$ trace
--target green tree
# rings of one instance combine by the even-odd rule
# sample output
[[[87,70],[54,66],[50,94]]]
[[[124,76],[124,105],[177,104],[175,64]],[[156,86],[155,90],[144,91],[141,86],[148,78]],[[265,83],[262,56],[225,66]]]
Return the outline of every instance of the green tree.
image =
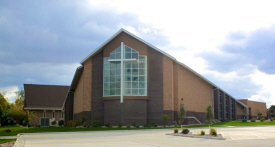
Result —
[[[213,119],[213,115],[212,106],[210,105],[208,105],[206,109],[206,117],[205,115],[206,121],[209,125],[210,128],[210,124],[212,124]]]
[[[261,118],[262,114],[262,112],[257,109],[256,111],[258,119],[259,118]]]
[[[4,93],[3,95],[1,91],[0,92],[0,117],[3,116],[5,116],[7,112],[8,107],[9,109],[9,104],[8,100],[4,97]]]
[[[164,126],[164,128],[169,120],[169,116],[167,115],[163,115],[162,119],[163,117]]]
[[[184,104],[180,104],[180,110],[178,111],[179,125],[182,125],[184,119],[186,115],[186,113],[185,109]]]

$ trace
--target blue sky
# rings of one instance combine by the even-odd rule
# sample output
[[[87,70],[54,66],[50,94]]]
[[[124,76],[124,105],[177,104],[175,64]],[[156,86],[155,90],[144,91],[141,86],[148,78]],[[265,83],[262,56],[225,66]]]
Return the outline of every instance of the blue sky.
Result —
[[[109,38],[122,27],[173,56],[193,69],[223,89],[236,98],[248,98],[252,100],[265,101],[269,105],[275,104],[275,57],[275,15],[274,2],[270,1],[194,1],[169,1],[165,2],[141,0],[137,2],[121,1],[0,1],[0,88],[12,102],[15,97],[15,92],[23,88],[23,84],[47,84],[70,85],[76,68],[80,65],[80,61]]]

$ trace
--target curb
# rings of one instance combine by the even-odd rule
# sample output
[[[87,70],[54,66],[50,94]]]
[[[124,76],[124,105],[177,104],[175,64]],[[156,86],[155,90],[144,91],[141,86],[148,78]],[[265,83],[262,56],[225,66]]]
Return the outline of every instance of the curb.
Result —
[[[193,132],[192,134],[188,134],[174,133],[167,133],[164,135],[178,136],[183,137],[198,138],[210,139],[219,140],[226,140],[226,138],[222,135],[224,134],[220,134],[221,136],[222,137],[207,136],[206,135],[202,136],[193,135]]]

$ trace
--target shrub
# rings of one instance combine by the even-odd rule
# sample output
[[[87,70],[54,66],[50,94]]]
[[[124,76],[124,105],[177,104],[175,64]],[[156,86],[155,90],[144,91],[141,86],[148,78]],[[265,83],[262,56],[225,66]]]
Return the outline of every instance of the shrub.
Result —
[[[163,117],[164,126],[164,128],[169,120],[169,116],[167,115],[163,115],[162,119]]]
[[[148,128],[151,126],[148,124],[144,124],[143,127]]]
[[[251,119],[251,122],[256,122],[256,120],[255,119]]]
[[[217,132],[216,129],[212,128],[211,127],[210,132],[209,134],[215,136],[217,136]]]
[[[64,124],[64,120],[59,120],[58,123],[59,126],[63,126]]]
[[[200,134],[202,135],[205,135],[205,131],[203,130],[202,129]]]
[[[123,126],[120,124],[118,124],[117,128],[121,128]]]
[[[247,122],[247,120],[246,119],[242,119],[242,122]]]
[[[9,129],[6,129],[3,131],[8,133],[12,131]]]
[[[151,127],[157,127],[156,123],[157,122],[153,121],[150,123]]]
[[[51,122],[52,125],[56,125],[56,121],[55,120]]]
[[[86,117],[83,115],[81,120],[81,124],[84,126],[86,122]]]
[[[137,128],[139,128],[138,124],[136,127]]]
[[[113,128],[110,124],[108,127],[109,128]]]
[[[97,128],[97,127],[101,127],[102,125],[100,121],[96,120],[95,119],[92,123],[92,127]]]
[[[178,128],[174,128],[174,133],[178,133]]]
[[[70,127],[74,127],[78,126],[78,121],[74,120],[69,120],[66,124],[66,126]]]
[[[109,127],[110,125],[110,123],[106,123],[105,126],[105,127]]]
[[[270,117],[270,121],[273,121],[272,117],[271,119]]]
[[[137,125],[134,121],[132,124],[133,127],[136,127]]]
[[[187,134],[191,131],[190,130],[186,128],[182,128],[182,132],[180,133]]]
[[[131,128],[129,125],[125,128]]]
[[[40,123],[37,127],[41,127]]]
[[[265,121],[265,118],[261,118],[260,121],[263,122]]]

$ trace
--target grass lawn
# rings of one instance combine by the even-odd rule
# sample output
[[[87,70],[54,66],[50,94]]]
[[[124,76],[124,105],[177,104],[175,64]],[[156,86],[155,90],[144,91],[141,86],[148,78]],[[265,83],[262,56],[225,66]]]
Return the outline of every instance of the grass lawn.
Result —
[[[31,133],[50,132],[67,132],[86,131],[98,131],[117,130],[132,130],[151,129],[155,129],[174,128],[172,127],[167,127],[147,128],[103,128],[91,128],[93,127],[87,128],[82,128],[62,127],[32,127],[28,129],[25,127],[11,126],[7,126],[9,127],[0,127],[0,136],[15,136],[19,133]],[[211,127],[217,127],[236,126],[252,126],[271,125],[275,125],[275,121],[269,122],[251,122],[231,121],[225,121],[227,122],[222,122],[211,125]],[[184,127],[190,128],[194,128],[207,127],[209,126],[204,124],[202,125],[190,125]],[[9,129],[12,131],[10,132],[4,132],[5,129]]]
[[[0,144],[7,143],[7,142],[16,141],[16,139],[0,139]]]

